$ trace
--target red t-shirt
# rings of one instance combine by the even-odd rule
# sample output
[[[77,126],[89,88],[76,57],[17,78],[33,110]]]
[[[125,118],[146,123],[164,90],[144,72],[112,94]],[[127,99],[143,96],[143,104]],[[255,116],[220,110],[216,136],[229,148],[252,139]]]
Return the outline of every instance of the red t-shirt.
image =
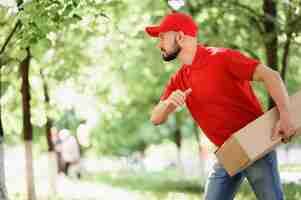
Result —
[[[235,50],[223,48],[204,47],[199,44],[192,65],[183,65],[170,79],[160,100],[165,100],[173,91],[178,89],[184,91],[189,88],[193,90],[186,100],[186,104],[192,116],[209,139],[217,146],[221,146],[228,137],[232,134],[260,116],[263,112],[260,104],[254,93],[250,84],[255,69],[259,62],[246,56]]]

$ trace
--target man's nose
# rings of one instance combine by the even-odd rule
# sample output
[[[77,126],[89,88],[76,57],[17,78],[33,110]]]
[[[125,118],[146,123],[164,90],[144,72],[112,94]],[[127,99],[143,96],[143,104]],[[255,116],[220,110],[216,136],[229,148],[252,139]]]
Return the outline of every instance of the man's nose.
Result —
[[[160,49],[162,48],[161,41],[157,44],[157,46],[156,47]]]

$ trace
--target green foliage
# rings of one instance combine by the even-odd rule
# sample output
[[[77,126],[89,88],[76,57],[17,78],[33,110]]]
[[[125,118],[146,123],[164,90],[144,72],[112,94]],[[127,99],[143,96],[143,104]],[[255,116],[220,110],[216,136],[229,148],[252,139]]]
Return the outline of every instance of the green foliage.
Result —
[[[77,117],[75,112],[72,108],[72,110],[66,110],[57,121],[54,126],[58,128],[58,130],[65,129],[67,129],[71,131],[71,133],[76,133],[77,128],[80,124],[80,120],[79,117]]]
[[[87,52],[86,43],[90,42],[92,38],[96,38],[104,34],[105,27],[103,23],[104,19],[101,15],[104,10],[101,6],[107,3],[102,2],[88,1],[75,1],[27,1],[21,7],[23,8],[15,15],[10,13],[8,8],[0,6],[1,24],[4,25],[0,33],[0,40],[2,45],[17,22],[21,22],[16,32],[13,36],[4,52],[1,56],[0,63],[2,67],[2,97],[1,101],[4,106],[3,112],[5,122],[10,122],[4,124],[7,136],[14,141],[18,138],[22,130],[22,123],[20,91],[19,72],[18,70],[20,61],[25,57],[24,47],[30,46],[32,54],[30,74],[31,89],[32,119],[34,126],[40,127],[44,125],[46,121],[43,87],[40,75],[40,70],[44,74],[46,83],[50,86],[51,99],[52,98],[54,86],[70,79],[74,82],[77,75],[81,73],[83,67],[90,64],[91,57]],[[50,116],[62,123],[60,117],[66,111],[57,109],[51,100],[51,105],[47,110]],[[36,132],[37,136],[40,136],[42,132]],[[14,135],[18,135],[18,137],[9,137]],[[120,3],[119,1],[110,1],[112,2]],[[103,6],[109,8],[109,5]],[[102,22],[102,26],[98,25]]]
[[[107,154],[128,155],[135,151],[144,151],[148,145],[160,143],[166,139],[173,140],[176,128],[180,129],[184,137],[191,137],[195,131],[189,114],[183,110],[170,117],[168,123],[159,127],[154,126],[149,122],[150,111],[157,102],[171,74],[177,70],[179,63],[164,63],[161,58],[159,50],[155,48],[158,41],[147,37],[144,31],[145,26],[158,23],[162,16],[171,11],[165,1],[111,0],[112,1],[46,0],[44,1],[26,1],[19,12],[11,14],[8,8],[0,5],[0,44],[3,44],[8,35],[18,21],[22,24],[12,38],[0,60],[2,66],[2,86],[1,103],[4,107],[3,113],[4,126],[8,140],[13,143],[19,141],[22,128],[22,121],[19,74],[19,63],[25,56],[24,47],[30,46],[32,57],[30,76],[31,87],[32,121],[35,127],[36,142],[44,141],[42,129],[46,121],[46,115],[52,118],[59,128],[69,128],[75,131],[79,119],[85,119],[91,129],[92,146],[96,151]],[[208,1],[186,0],[187,5],[180,10],[192,14],[199,24],[199,41],[209,46],[220,46],[238,49],[251,56],[265,62],[266,58],[262,30],[262,1],[244,0],[240,1],[230,0],[224,1],[220,0]],[[279,56],[282,57],[284,47],[288,32],[293,31],[293,35],[289,57],[289,67],[287,73],[287,86],[291,95],[300,88],[301,78],[299,65],[301,52],[299,45],[301,41],[299,33],[299,14],[300,5],[294,0],[289,4],[282,1],[277,2],[279,18],[277,24],[279,35]],[[255,83],[254,87],[265,109],[268,102],[266,89],[261,85]],[[49,86],[50,104],[46,109],[44,104],[43,81]],[[69,113],[70,108],[74,110],[70,120]],[[41,78],[40,71],[46,79]],[[281,58],[278,63],[281,67]]]

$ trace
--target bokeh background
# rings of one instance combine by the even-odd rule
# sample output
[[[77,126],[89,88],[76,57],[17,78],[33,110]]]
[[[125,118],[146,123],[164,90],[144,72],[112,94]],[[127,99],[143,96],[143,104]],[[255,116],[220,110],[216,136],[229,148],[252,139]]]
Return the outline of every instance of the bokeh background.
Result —
[[[1,199],[27,200],[111,200],[115,199],[134,200],[171,200],[202,199],[207,176],[214,160],[213,147],[203,135],[201,130],[195,125],[186,109],[181,109],[171,116],[166,124],[156,127],[149,122],[150,109],[157,103],[169,77],[179,66],[178,62],[164,63],[161,58],[159,50],[154,47],[158,41],[148,38],[144,31],[145,26],[158,23],[165,14],[174,11],[184,12],[192,15],[199,25],[198,40],[204,45],[237,49],[279,71],[291,95],[301,89],[301,1],[295,0],[157,0],[0,0],[0,28],[1,104],[0,177]],[[301,200],[301,146],[301,136],[288,144],[282,145],[277,149],[281,176],[287,200]],[[253,87],[265,110],[269,109],[273,105],[263,85],[254,82]],[[252,200],[256,198],[246,181],[237,195],[238,200]]]

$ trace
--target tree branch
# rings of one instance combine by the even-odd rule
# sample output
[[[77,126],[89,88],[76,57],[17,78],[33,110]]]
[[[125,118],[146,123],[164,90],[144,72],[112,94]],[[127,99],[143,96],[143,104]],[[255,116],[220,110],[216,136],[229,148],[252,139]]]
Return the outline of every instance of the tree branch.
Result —
[[[252,8],[240,3],[237,1],[225,1],[224,3],[232,6],[242,10],[246,11],[247,16],[254,22],[260,34],[263,34],[264,32],[263,25],[264,23],[263,16],[256,12],[256,10],[252,9]]]
[[[17,28],[21,25],[21,22],[22,21],[18,20],[15,25],[14,27],[6,39],[2,47],[1,46],[0,55],[1,56],[5,50],[6,47],[13,36],[16,32]]]
[[[196,16],[199,11],[200,13],[200,10],[204,7],[208,7],[212,6],[213,3],[212,0],[208,0],[203,3],[197,3],[196,7],[195,5],[194,7],[190,1],[188,1],[186,2],[186,6],[190,12],[190,14],[194,17]]]
[[[212,1],[213,0],[209,0],[203,3],[197,4],[197,6],[193,6],[191,2],[189,0],[186,4],[186,5],[192,16],[195,16],[199,11],[200,13],[201,8],[207,7],[220,6],[235,8],[246,11],[246,14],[248,18],[254,22],[255,22],[255,24],[259,33],[262,34],[264,33],[263,25],[264,23],[263,17],[255,10],[248,6],[240,3],[237,1],[220,1],[216,0]]]
[[[247,5],[240,3],[238,2],[240,1],[226,1],[223,3],[228,3],[235,7],[237,7],[246,11],[250,14],[257,18],[259,19],[257,20],[261,20],[262,19],[262,15],[261,15],[255,10],[250,7],[247,6]]]

